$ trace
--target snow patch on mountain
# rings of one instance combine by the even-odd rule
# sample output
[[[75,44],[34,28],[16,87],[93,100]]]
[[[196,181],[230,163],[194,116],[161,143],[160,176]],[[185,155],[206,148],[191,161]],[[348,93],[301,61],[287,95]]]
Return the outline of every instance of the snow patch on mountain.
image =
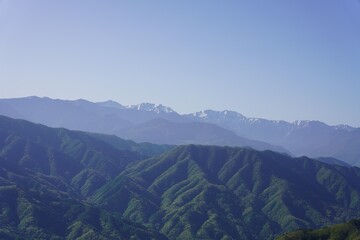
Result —
[[[189,115],[191,115],[195,117],[201,118],[205,118],[209,115],[205,112],[208,110],[203,110],[199,112],[196,112]]]
[[[356,129],[357,128],[352,127],[348,125],[343,124],[337,125],[336,125],[332,127],[336,130],[344,130],[350,132]]]
[[[322,122],[315,120],[298,120],[296,121],[295,121],[291,124],[294,125],[296,127],[304,128],[305,127],[328,127],[330,126]]]
[[[239,113],[238,112],[226,110],[222,111],[207,110],[204,110],[190,114],[188,115],[190,115],[197,118],[211,120],[226,120],[224,119],[231,120],[242,121],[246,119],[246,117],[245,117]]]
[[[297,127],[306,127],[310,125],[308,124],[312,121],[308,120],[297,120],[295,121],[291,124]]]
[[[142,111],[154,112],[159,114],[160,113],[175,113],[175,111],[169,107],[165,106],[161,104],[145,103],[140,103],[142,104],[132,105],[127,106],[124,108],[131,109]]]

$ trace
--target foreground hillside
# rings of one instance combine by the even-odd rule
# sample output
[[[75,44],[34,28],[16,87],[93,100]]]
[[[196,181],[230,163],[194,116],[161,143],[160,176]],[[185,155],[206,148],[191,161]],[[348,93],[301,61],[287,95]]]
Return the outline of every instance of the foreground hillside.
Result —
[[[161,239],[165,239],[165,237],[156,232],[134,223],[94,205],[87,203],[85,199],[72,187],[60,178],[50,176],[35,172],[32,172],[6,160],[0,158],[0,217],[1,221],[0,230],[0,239],[83,239]]]
[[[116,139],[117,148],[86,133],[69,131],[65,129],[53,129],[23,121],[0,117],[0,239],[128,239],[132,237],[136,239],[161,239],[165,237],[138,224],[131,222],[88,202],[87,197],[104,184],[126,168],[128,164],[147,157],[143,152],[149,153],[148,146],[144,147],[131,142]],[[165,146],[153,146],[154,151]]]
[[[285,234],[277,238],[277,240],[325,240],[329,239],[336,240],[360,240],[360,220],[352,220],[352,221],[345,223],[319,229],[313,230],[300,230]]]
[[[327,164],[304,157],[300,158],[293,158],[269,151],[259,152],[252,149],[188,145],[180,147],[160,156],[139,162],[131,166],[95,193],[93,200],[97,203],[134,221],[151,226],[172,239],[272,239],[281,232],[302,228],[317,227],[350,219],[360,215],[360,169]]]
[[[294,158],[271,151],[258,151],[247,148],[189,145],[176,147],[147,144],[138,144],[120,139],[114,136],[94,134],[51,128],[21,120],[0,117],[0,239],[186,239],[273,239],[280,234],[300,228],[316,228],[360,217],[360,172],[358,168],[325,163],[304,157]]]

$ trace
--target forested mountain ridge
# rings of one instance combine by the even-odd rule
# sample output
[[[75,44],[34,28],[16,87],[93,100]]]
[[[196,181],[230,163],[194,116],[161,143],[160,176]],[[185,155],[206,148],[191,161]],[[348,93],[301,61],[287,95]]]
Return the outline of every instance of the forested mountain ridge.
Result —
[[[300,228],[316,228],[360,217],[360,171],[357,167],[341,166],[332,159],[326,159],[327,163],[304,157],[295,158],[271,151],[258,151],[248,148],[193,145],[173,146],[146,144],[138,144],[112,136],[51,128],[21,120],[0,117],[0,216],[3,224],[0,228],[0,236],[5,239],[25,238],[46,239],[127,239],[132,238],[140,239],[273,239],[280,234]]]
[[[120,216],[107,211],[93,204],[87,200],[96,190],[125,169],[127,165],[147,157],[135,143],[117,139],[125,145],[123,149],[115,147],[87,133],[71,131],[64,129],[55,129],[21,120],[15,120],[0,116],[0,217],[1,221],[0,232],[1,239],[126,239],[134,238],[149,239],[166,239],[163,235],[127,220]],[[134,147],[139,151],[127,149],[127,145]],[[153,145],[154,152],[158,146]]]
[[[93,200],[110,210],[117,212],[134,221],[150,225],[172,239],[187,239],[191,238],[206,239],[271,239],[283,232],[298,228],[322,226],[326,224],[352,219],[360,214],[360,187],[358,183],[360,179],[360,169],[328,164],[304,157],[293,158],[270,151],[259,152],[251,149],[208,146],[189,145],[179,147],[161,156],[142,161],[131,166],[95,193]],[[121,205],[117,200],[121,198]]]

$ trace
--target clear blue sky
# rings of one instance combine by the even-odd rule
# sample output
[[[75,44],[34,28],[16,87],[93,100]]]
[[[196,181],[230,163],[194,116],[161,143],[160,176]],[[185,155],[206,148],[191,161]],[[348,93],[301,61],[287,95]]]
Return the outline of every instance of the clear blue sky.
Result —
[[[293,121],[300,119],[316,119],[331,124],[344,123],[360,127],[360,2],[356,0],[278,0],[214,1],[210,0],[174,1],[122,1],[114,0],[98,1],[0,0],[0,98],[8,98],[34,95],[65,99],[75,99],[82,98],[94,101],[113,99],[123,104],[134,104],[142,102],[162,103],[183,114],[206,109],[222,110],[227,109],[238,111],[246,116]]]

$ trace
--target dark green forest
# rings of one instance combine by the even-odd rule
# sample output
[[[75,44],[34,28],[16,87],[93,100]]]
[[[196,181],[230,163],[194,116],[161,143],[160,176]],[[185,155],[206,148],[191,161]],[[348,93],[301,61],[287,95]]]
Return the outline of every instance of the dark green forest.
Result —
[[[287,233],[277,238],[277,240],[326,240],[330,239],[353,240],[360,240],[360,220],[351,220],[349,222],[332,226],[314,230],[298,230],[293,232]]]

